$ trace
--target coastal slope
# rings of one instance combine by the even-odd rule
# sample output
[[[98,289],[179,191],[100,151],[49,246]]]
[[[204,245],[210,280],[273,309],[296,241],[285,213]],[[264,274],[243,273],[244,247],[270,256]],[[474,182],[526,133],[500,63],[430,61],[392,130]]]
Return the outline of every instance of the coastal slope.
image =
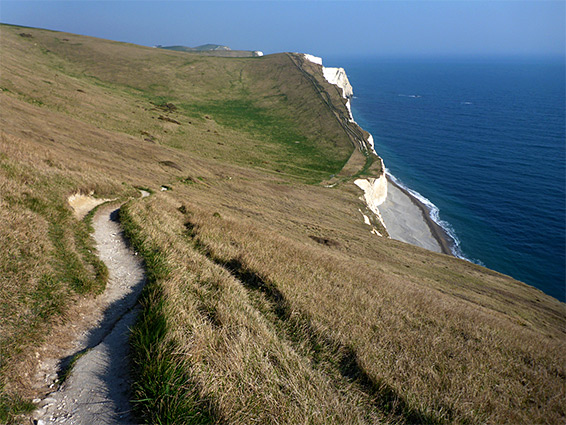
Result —
[[[141,314],[130,336],[133,398],[138,422],[156,423],[192,421],[207,423],[563,423],[566,373],[564,304],[514,279],[462,260],[388,238],[378,219],[369,214],[356,180],[382,177],[384,164],[368,149],[369,134],[353,125],[342,90],[325,79],[321,66],[293,53],[250,58],[220,58],[149,48],[65,33],[2,25],[0,91],[0,245],[6,248],[0,253],[0,392],[1,422],[24,422],[18,415],[35,407],[32,400],[45,397],[59,385],[58,377],[41,375],[43,361],[66,351],[72,328],[107,285],[108,272],[98,257],[90,235],[92,215],[77,220],[67,200],[73,193],[123,201],[118,220],[136,253],[145,261],[148,282],[140,298]],[[140,188],[153,194],[141,199]]]
[[[304,59],[313,64],[308,69],[314,76],[321,72],[325,80],[332,85],[338,88],[343,99],[349,115],[348,123],[344,120],[344,116],[337,115],[343,126],[348,129],[353,145],[358,149],[353,152],[350,162],[354,163],[361,153],[366,156],[366,163],[361,170],[357,170],[352,163],[353,170],[345,171],[350,167],[345,167],[341,174],[343,178],[342,182],[353,180],[355,185],[363,191],[362,198],[366,205],[366,214],[362,213],[367,224],[372,225],[372,221],[367,216],[372,216],[375,222],[379,223],[379,230],[372,227],[372,233],[379,236],[383,235],[433,251],[453,255],[454,242],[441,226],[432,219],[426,206],[417,198],[386,175],[386,170],[382,159],[377,155],[374,144],[373,136],[365,131],[356,123],[352,114],[350,102],[353,96],[353,89],[343,68],[323,67],[323,59],[309,54],[303,54]],[[337,185],[338,181],[333,181],[330,186]],[[359,178],[364,171],[367,177]],[[371,167],[375,162],[378,166]]]

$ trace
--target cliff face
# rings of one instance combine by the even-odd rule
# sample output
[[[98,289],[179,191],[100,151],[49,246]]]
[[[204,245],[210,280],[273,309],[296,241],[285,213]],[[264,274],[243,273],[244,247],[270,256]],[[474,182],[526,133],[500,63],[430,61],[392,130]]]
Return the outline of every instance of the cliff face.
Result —
[[[322,58],[314,56],[314,55],[307,54],[303,54],[304,58],[311,62],[312,62],[321,66],[322,66]]]
[[[313,55],[307,54],[303,54],[303,57],[307,60],[322,67],[322,72],[324,77],[329,83],[337,86],[341,89],[343,97],[349,99],[353,96],[353,89],[349,81],[346,73],[343,68],[328,67],[324,67],[323,64],[322,58]]]
[[[331,100],[328,93],[322,93],[326,90],[320,86],[317,89],[328,105],[334,112],[337,118],[349,136],[355,146],[363,152],[369,151],[377,156],[373,147],[373,138],[368,132],[363,130],[354,120],[351,111],[350,100],[353,95],[353,89],[343,68],[324,67],[322,58],[307,54],[295,54],[304,59],[303,64],[295,62],[297,66],[312,79],[314,73],[323,77],[324,81],[336,86],[341,96],[344,101],[337,107],[336,103]],[[306,61],[310,62],[318,66],[304,66]],[[344,106],[348,114],[344,114]],[[316,87],[317,82],[313,81]]]
[[[350,99],[353,95],[353,89],[343,68],[323,67],[323,74],[326,80],[330,83],[338,86],[342,91],[343,97]]]
[[[353,88],[350,83],[347,76],[346,72],[343,68],[323,67],[322,69],[324,77],[329,83],[335,85],[340,88],[342,92],[342,96],[347,99],[346,108],[348,109],[350,122],[354,122],[353,115],[351,109],[350,100],[353,96]]]
[[[369,209],[379,220],[386,230],[386,226],[378,207],[385,202],[388,193],[387,189],[388,187],[383,160],[379,158],[381,162],[381,173],[377,178],[357,179],[353,183],[364,191],[363,199]]]
[[[321,58],[305,54],[304,59],[321,66],[321,70],[325,80],[339,88],[343,98],[347,99],[345,106],[348,111],[349,117],[349,122],[344,124],[351,132],[353,138],[361,139],[360,150],[364,151],[369,155],[375,155],[380,162],[380,173],[377,177],[363,178],[357,179],[354,183],[365,192],[363,198],[368,207],[379,219],[383,223],[378,207],[387,199],[387,181],[383,161],[377,154],[374,147],[374,141],[372,135],[364,130],[354,121],[350,105],[350,100],[353,95],[353,89],[343,68],[323,67]]]

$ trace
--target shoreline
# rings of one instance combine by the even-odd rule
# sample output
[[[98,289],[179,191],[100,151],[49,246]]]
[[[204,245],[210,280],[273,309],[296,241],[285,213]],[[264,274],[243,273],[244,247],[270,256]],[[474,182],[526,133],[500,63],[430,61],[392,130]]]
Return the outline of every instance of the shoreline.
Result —
[[[434,251],[459,258],[454,249],[458,246],[457,241],[439,224],[433,220],[430,209],[408,189],[397,183],[394,177],[387,173],[383,163],[383,159],[376,153],[372,135],[368,133],[369,137],[363,137],[363,143],[381,160],[382,172],[386,179],[386,185],[390,184],[410,201],[404,201],[404,207],[398,203],[393,207],[405,219],[397,220],[393,219],[396,227],[397,238],[393,237],[389,231],[390,237]],[[322,59],[308,54],[303,54],[305,59],[321,66],[324,78],[331,84],[339,88],[343,98],[347,99],[347,107],[350,117],[350,121],[361,130],[364,131],[354,119],[350,101],[353,96],[353,89],[350,84],[343,68],[324,68]],[[378,209],[385,201],[378,201],[376,190],[380,192],[371,182],[368,186],[355,184],[363,191],[367,201],[368,193],[373,201],[380,202],[374,206]],[[409,213],[411,203],[419,211],[423,222],[421,227],[415,220],[418,213],[414,210]],[[378,212],[379,218],[387,229],[387,220]],[[427,235],[423,229],[427,229],[431,233]]]
[[[429,211],[425,204],[413,195],[405,188],[401,186],[392,179],[388,173],[386,173],[387,181],[398,189],[409,198],[414,205],[418,207],[422,214],[424,220],[430,230],[432,235],[439,245],[442,253],[448,255],[456,257],[452,250],[452,248],[455,244],[453,240],[443,228],[431,218]]]

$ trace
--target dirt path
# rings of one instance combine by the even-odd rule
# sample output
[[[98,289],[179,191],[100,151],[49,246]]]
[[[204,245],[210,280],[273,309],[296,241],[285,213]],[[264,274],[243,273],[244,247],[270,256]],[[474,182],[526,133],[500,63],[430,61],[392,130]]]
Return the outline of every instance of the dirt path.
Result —
[[[35,415],[38,424],[130,424],[134,423],[130,413],[131,407],[129,403],[128,352],[129,329],[134,323],[137,312],[136,302],[145,281],[145,276],[141,260],[126,244],[123,233],[117,220],[118,210],[116,206],[105,206],[94,216],[93,225],[95,230],[94,237],[100,257],[109,268],[109,280],[106,291],[101,296],[106,307],[98,325],[84,335],[82,339],[77,345],[80,349],[66,359],[67,363],[79,354],[70,375],[58,391],[51,394],[39,404],[44,407]]]

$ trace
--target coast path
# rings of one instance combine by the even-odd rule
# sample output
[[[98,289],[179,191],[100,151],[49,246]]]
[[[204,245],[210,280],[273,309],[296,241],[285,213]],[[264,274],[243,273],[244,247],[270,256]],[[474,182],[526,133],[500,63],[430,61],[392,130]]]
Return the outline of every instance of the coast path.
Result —
[[[142,261],[128,246],[118,220],[119,207],[108,205],[100,208],[93,219],[94,235],[100,259],[105,263],[109,271],[109,279],[105,292],[96,299],[102,301],[103,311],[96,326],[82,334],[80,340],[75,343],[75,352],[60,363],[64,366],[72,364],[72,371],[60,388],[38,404],[43,407],[34,414],[37,425],[55,424],[132,424],[130,397],[128,344],[129,330],[133,325],[139,309],[136,303],[145,281],[145,276]]]

